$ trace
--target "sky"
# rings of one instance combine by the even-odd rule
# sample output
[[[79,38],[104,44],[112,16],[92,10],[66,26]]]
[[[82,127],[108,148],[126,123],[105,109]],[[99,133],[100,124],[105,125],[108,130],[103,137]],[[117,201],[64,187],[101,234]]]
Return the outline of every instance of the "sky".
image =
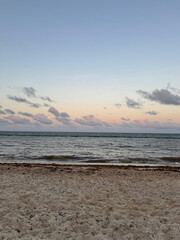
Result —
[[[72,131],[125,132],[180,133],[180,32],[179,28],[180,16],[180,0],[157,0],[148,1],[140,0],[90,0],[33,0],[29,1],[19,0],[0,0],[0,130],[13,131]]]

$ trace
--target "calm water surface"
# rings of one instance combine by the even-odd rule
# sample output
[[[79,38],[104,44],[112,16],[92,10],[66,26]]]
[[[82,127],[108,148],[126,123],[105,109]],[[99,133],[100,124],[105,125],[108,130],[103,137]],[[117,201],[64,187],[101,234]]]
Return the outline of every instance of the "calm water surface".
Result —
[[[82,164],[101,164],[132,165],[157,165],[180,166],[180,134],[141,134],[119,133],[60,133],[50,132],[52,133],[44,132],[0,132],[0,162],[23,162],[46,163],[55,163],[62,164],[67,163]]]

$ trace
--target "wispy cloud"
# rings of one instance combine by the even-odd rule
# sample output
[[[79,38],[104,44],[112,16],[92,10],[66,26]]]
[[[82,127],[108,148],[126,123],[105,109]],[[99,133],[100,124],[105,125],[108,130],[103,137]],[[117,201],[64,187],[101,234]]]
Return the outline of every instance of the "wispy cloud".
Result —
[[[30,113],[24,112],[18,112],[18,114],[28,117],[32,117],[34,116]]]
[[[37,103],[30,103],[30,106],[34,108],[38,108],[41,107],[41,104]]]
[[[53,123],[52,120],[48,119],[48,117],[44,114],[41,113],[34,115],[30,113],[24,112],[18,112],[18,114],[28,117],[29,117],[35,121],[40,123],[42,124],[49,125]]]
[[[48,111],[49,112],[55,116],[55,117],[59,117],[60,116],[60,112],[55,108],[54,107],[50,107]]]
[[[36,114],[35,116],[34,114],[32,118],[36,121],[43,124],[49,125],[53,123],[52,120],[48,119],[46,115],[44,114]]]
[[[149,111],[144,114],[154,115],[158,115],[159,113],[155,111]]]
[[[166,121],[168,122],[151,121],[146,120],[142,121],[138,120],[136,120],[131,123],[132,128],[133,127],[146,128],[148,129],[149,128],[161,130],[164,129],[179,129],[180,131],[180,124],[177,124],[172,122]]]
[[[65,125],[70,125],[72,124],[72,120],[70,118],[69,114],[65,112],[59,112],[56,108],[52,107],[50,107],[48,111],[49,112],[53,115],[54,115],[56,120],[59,122],[60,122]]]
[[[50,105],[46,103],[44,103],[43,106],[46,107],[50,107]]]
[[[25,87],[24,86],[23,91],[26,95],[26,96],[31,98],[36,97],[36,90],[32,87]]]
[[[65,125],[71,125],[72,124],[71,119],[67,118],[60,117],[56,117],[56,120],[59,122],[63,123]]]
[[[45,97],[41,96],[40,98],[45,101],[52,102],[54,102],[50,97],[46,96]]]
[[[44,101],[53,102],[54,102],[50,97],[46,96],[39,96],[35,93],[38,92],[32,87],[25,87],[24,86],[23,91],[27,97],[32,98],[39,98]]]
[[[127,118],[122,117],[121,120],[126,121],[131,121],[129,120],[131,119]]]
[[[60,112],[55,108],[54,107],[50,107],[48,111],[49,112],[55,116],[56,117],[69,118],[70,117],[68,113],[64,112]]]
[[[131,99],[127,97],[126,98],[126,103],[129,108],[138,109],[142,108],[141,107],[141,103],[138,102],[133,100],[134,99]]]
[[[0,110],[0,114],[5,115],[7,113],[2,110]]]
[[[173,92],[177,94],[180,94],[180,89],[179,89],[172,87],[170,83],[169,84],[168,82],[167,87],[166,89],[171,90],[169,91]]]
[[[73,121],[75,122],[82,125],[92,126],[96,127],[100,126],[104,126],[106,127],[111,126],[106,122],[102,121],[99,119],[94,117],[94,115],[90,115],[86,116],[83,116],[81,119],[77,118]]]
[[[146,91],[140,90],[137,91],[138,94],[142,96],[142,97],[151,101],[154,101],[162,104],[169,105],[180,105],[180,95],[172,93],[172,92],[166,89],[159,89],[161,90],[156,89],[155,90],[151,92],[152,93]]]
[[[118,103],[117,104],[116,102],[115,107],[119,109],[120,107],[121,109],[122,104]]]
[[[8,95],[8,99],[18,102],[22,103],[26,103],[29,104],[30,103],[27,99],[15,96]]]
[[[16,113],[14,111],[9,109],[5,109],[4,111],[8,114],[10,114],[14,115]]]
[[[60,115],[60,117],[65,118],[69,118],[70,117],[68,113],[64,112],[61,112]]]
[[[33,103],[29,101],[25,98],[23,98],[15,96],[8,95],[8,99],[9,99],[16,102],[20,103],[24,103],[29,105],[29,106],[34,108],[38,108],[42,105],[38,103]]]
[[[23,127],[29,127],[32,129],[42,128],[45,130],[47,126],[51,127],[51,130],[55,129],[59,129],[59,127],[63,127],[62,129],[73,129],[80,130],[85,129],[86,131],[90,130],[91,131],[117,131],[128,132],[126,131],[133,132],[180,132],[180,124],[175,123],[171,121],[159,122],[160,121],[138,120],[131,121],[127,118],[121,118],[122,122],[120,123],[110,123],[102,121],[92,115],[84,116],[81,118],[77,118],[73,120],[69,118],[65,118],[57,117],[57,121],[61,123],[61,125],[53,124],[52,120],[48,119],[48,117],[44,114],[37,114],[32,116],[25,112],[18,112],[22,115],[30,118],[30,119],[17,116],[13,115],[9,115],[0,120],[0,126],[3,130],[5,125],[7,127],[13,127],[18,124],[18,129],[23,129]],[[67,126],[69,128],[64,128]]]
[[[12,123],[17,124],[29,124],[32,122],[28,121],[30,120],[26,118],[22,118],[18,116],[11,115],[7,117],[6,118],[6,119],[11,121]]]

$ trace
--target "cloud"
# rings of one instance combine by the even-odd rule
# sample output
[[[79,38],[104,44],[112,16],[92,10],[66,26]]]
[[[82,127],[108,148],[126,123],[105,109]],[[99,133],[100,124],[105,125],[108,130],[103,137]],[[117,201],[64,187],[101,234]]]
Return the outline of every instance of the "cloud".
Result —
[[[24,112],[18,112],[18,114],[28,117],[32,117],[34,116],[30,113]]]
[[[41,96],[40,98],[45,101],[52,102],[54,102],[50,97],[46,96],[45,97]]]
[[[59,117],[60,116],[60,112],[55,108],[54,107],[50,107],[48,111],[49,112],[55,116],[55,117]]]
[[[62,118],[69,118],[70,116],[65,112],[61,112],[60,115]]]
[[[170,83],[168,83],[167,86],[166,90],[167,89],[168,89],[173,92],[179,94],[180,94],[180,89],[179,89],[172,87]]]
[[[158,131],[160,130],[167,129],[169,130],[175,128],[173,129],[177,129],[180,130],[180,125],[172,122],[165,122],[153,121],[143,120],[145,121],[136,120],[132,122],[132,127],[146,128],[149,129],[147,128],[157,129]]]
[[[32,117],[35,121],[36,121],[43,124],[49,125],[53,123],[50,119],[49,120],[45,114],[37,114]]]
[[[37,96],[36,91],[33,87],[25,87],[24,86],[23,91],[27,97],[32,98],[40,99],[44,101],[53,102],[54,102],[50,97],[46,96]],[[34,103],[25,98],[21,97],[14,96],[8,95],[8,99],[15,101],[19,103],[24,103],[28,105],[33,108],[38,108],[42,106],[40,103]],[[48,107],[51,105],[44,103],[43,106]]]
[[[28,120],[30,119],[24,118],[22,118],[18,116],[9,115],[11,116],[6,117],[6,119],[11,121],[12,122],[16,124],[30,124],[32,123]]]
[[[54,102],[50,97],[46,96],[37,96],[36,91],[33,87],[25,87],[24,86],[23,91],[26,95],[27,97],[32,98],[39,98],[44,101],[53,102]]]
[[[5,109],[5,111],[7,114],[11,114],[14,115],[15,113],[15,112],[9,109]]]
[[[43,124],[48,125],[53,124],[52,120],[48,119],[46,115],[44,114],[38,114],[34,115],[30,113],[24,112],[18,112],[18,114],[28,117],[30,117],[37,122]]]
[[[50,105],[45,103],[44,102],[43,106],[48,107],[50,107]]]
[[[12,96],[8,95],[8,99],[15,101],[19,103],[25,103],[29,105],[29,106],[34,108],[38,108],[42,105],[41,104],[35,103],[33,103],[29,101],[25,98],[18,97],[16,96]]]
[[[68,114],[65,112],[59,112],[56,108],[52,107],[50,107],[48,111],[49,112],[53,115],[54,115],[56,120],[59,122],[63,123],[65,125],[71,125],[72,123],[71,124],[71,119],[68,118],[70,118],[69,114]]]
[[[119,109],[122,105],[120,103],[116,103],[115,106],[115,107]]]
[[[41,107],[41,104],[35,103],[30,103],[30,106],[34,108],[38,108]]]
[[[100,126],[107,126],[105,127],[111,126],[106,122],[104,122],[94,117],[94,115],[87,115],[89,116],[84,116],[80,119],[77,118],[73,121],[75,122],[82,125],[93,126],[97,127]]]
[[[71,125],[71,119],[68,118],[56,117],[56,120],[64,124],[65,125]]]
[[[141,108],[141,104],[138,102],[134,101],[134,100],[127,97],[126,98],[126,103],[129,108],[140,109]]]
[[[131,119],[127,118],[122,117],[121,120],[126,121],[131,121],[129,120]]]
[[[29,104],[30,103],[27,99],[19,97],[13,96],[8,95],[8,99],[18,102],[25,103]]]
[[[162,89],[160,90],[156,89],[150,93],[146,91],[138,90],[137,93],[141,95],[143,98],[153,101],[163,104],[168,105],[180,105],[180,96],[177,94],[175,94],[166,89]]]
[[[0,114],[4,114],[5,115],[7,113],[2,110],[0,110]]]
[[[27,96],[31,98],[32,97],[36,97],[36,90],[32,87],[25,87],[24,86],[23,91]]]
[[[48,111],[49,112],[55,116],[56,120],[61,121],[63,121],[62,118],[69,118],[70,117],[68,113],[64,112],[59,112],[56,108],[52,107],[50,107]]]
[[[144,114],[154,115],[158,115],[158,112],[154,111],[149,111]]]

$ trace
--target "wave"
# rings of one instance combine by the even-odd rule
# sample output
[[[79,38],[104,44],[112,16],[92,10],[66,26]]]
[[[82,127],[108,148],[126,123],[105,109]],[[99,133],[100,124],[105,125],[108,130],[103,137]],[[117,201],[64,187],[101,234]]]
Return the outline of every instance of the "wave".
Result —
[[[135,163],[142,164],[151,163],[156,164],[160,162],[162,162],[162,160],[168,162],[180,162],[180,157],[163,157],[161,158],[153,158],[155,159],[149,158],[130,158],[124,159],[126,158],[122,159],[93,159],[83,160],[84,163]]]
[[[174,162],[180,162],[180,157],[162,157],[161,159],[165,161]]]
[[[63,160],[61,161],[66,160],[74,160],[72,159],[77,160],[79,159],[79,157],[72,155],[46,155],[38,158],[39,159],[54,160]]]
[[[154,162],[154,160],[146,158],[125,158],[121,159],[91,159],[83,160],[84,163],[142,163],[144,164],[150,162]]]

